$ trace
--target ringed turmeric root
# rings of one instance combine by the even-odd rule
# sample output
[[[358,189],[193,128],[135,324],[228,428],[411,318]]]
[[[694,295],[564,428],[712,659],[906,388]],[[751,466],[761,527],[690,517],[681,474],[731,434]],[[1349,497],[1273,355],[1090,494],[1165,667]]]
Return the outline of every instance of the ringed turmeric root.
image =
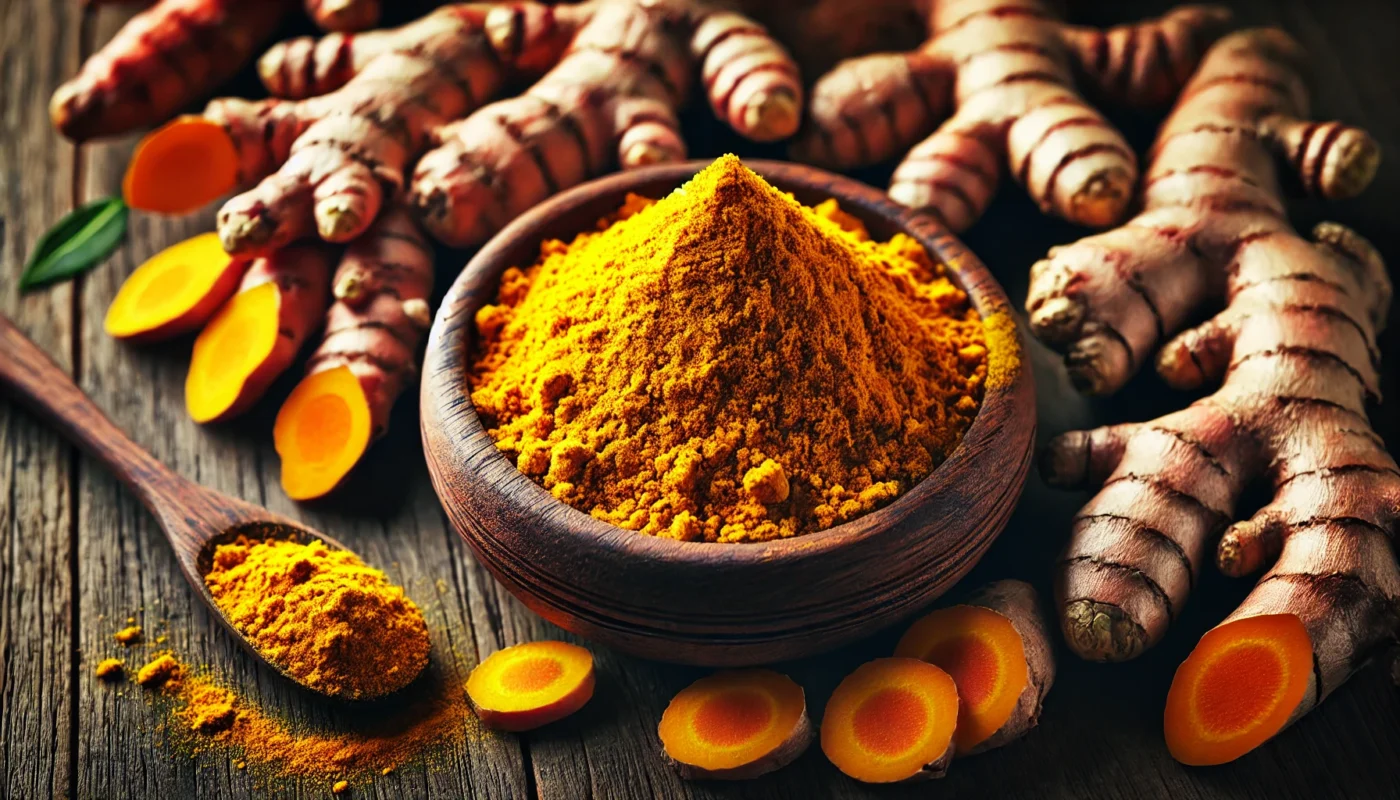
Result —
[[[328,312],[321,343],[308,362],[307,373],[281,407],[274,428],[274,439],[282,464],[282,487],[292,499],[305,500],[323,496],[339,485],[371,443],[387,431],[389,413],[396,400],[417,374],[419,344],[431,323],[428,302],[433,282],[432,250],[407,209],[397,205],[381,216],[367,233],[349,247],[336,272],[332,291],[335,299]]]
[[[1049,634],[1034,588],[1022,581],[1004,580],[983,587],[963,604],[933,611],[913,624],[897,645],[895,656],[921,659],[939,667],[952,677],[957,687],[959,700],[958,723],[953,740],[959,757],[995,749],[1024,735],[1037,724],[1041,707],[1054,679],[1054,659]]]
[[[475,667],[467,679],[466,690],[474,710],[486,727],[508,731],[527,731],[562,719],[581,709],[592,696],[595,684],[593,658],[588,649],[559,641],[539,641],[509,647],[494,653]]]
[[[694,71],[701,74],[715,111],[740,133],[767,141],[795,132],[800,116],[800,86],[792,60],[756,23],[696,0],[595,0],[587,3],[554,7],[530,2],[450,5],[400,29],[352,37],[334,34],[318,42],[295,40],[273,48],[259,65],[270,91],[302,99],[215,100],[203,115],[224,128],[237,156],[239,182],[258,184],[227,202],[217,216],[221,240],[231,254],[264,253],[309,235],[336,242],[351,241],[368,228],[388,195],[403,188],[428,230],[443,241],[457,246],[480,242],[515,215],[552,193],[609,169],[683,158],[675,111],[687,98]],[[519,97],[479,108],[508,81],[549,72]],[[201,176],[181,176],[207,186],[219,183]],[[159,168],[133,165],[150,175]],[[141,152],[159,153],[153,142]]]
[[[76,77],[59,87],[51,99],[50,116],[59,132],[74,142],[115,135],[160,122],[231,76],[252,56],[254,49],[270,38],[289,7],[288,0],[162,0],[131,19],[116,36],[85,62]]]
[[[1238,609],[1202,639],[1174,680],[1166,714],[1167,745],[1186,764],[1221,763],[1254,748],[1318,704],[1400,629],[1400,573],[1393,545],[1400,506],[1400,470],[1367,420],[1367,402],[1379,397],[1377,337],[1389,307],[1392,287],[1378,252],[1359,235],[1335,223],[1322,223],[1305,239],[1287,222],[1275,160],[1299,171],[1303,184],[1328,197],[1356,194],[1373,175],[1378,148],[1364,132],[1339,124],[1308,121],[1299,45],[1281,31],[1260,29],[1229,36],[1211,50],[1157,139],[1143,191],[1143,212],[1124,227],[1057,250],[1034,270],[1030,312],[1041,333],[1066,346],[1089,387],[1115,388],[1160,337],[1173,333],[1204,304],[1224,299],[1224,311],[1168,341],[1157,357],[1158,372],[1174,388],[1191,389],[1219,382],[1216,392],[1160,420],[1065,434],[1050,443],[1041,468],[1052,484],[1102,487],[1077,517],[1057,582],[1062,626],[1071,649],[1095,661],[1130,659],[1158,641],[1182,607],[1213,539],[1217,567],[1233,577],[1269,570]],[[1248,519],[1233,522],[1241,492],[1257,477],[1271,482],[1273,499]]]
[[[223,306],[196,339],[186,382],[186,406],[191,418],[200,423],[223,421],[246,411],[292,362],[328,306],[329,271],[333,251],[321,245],[296,245],[254,261],[244,275],[238,292]]]
[[[778,770],[795,760],[809,747],[813,737],[802,688],[789,677],[765,668],[719,672],[698,680],[676,695],[667,707],[657,729],[667,760],[687,779],[746,780]]]
[[[915,51],[875,54],[847,60],[818,80],[812,91],[809,131],[793,147],[797,159],[841,169],[877,162],[907,152],[894,174],[888,193],[897,202],[934,213],[956,232],[968,228],[983,214],[1006,167],[1044,211],[1083,225],[1104,226],[1117,222],[1126,210],[1138,175],[1135,156],[1122,137],[1074,88],[1076,73],[1107,99],[1149,105],[1167,103],[1189,76],[1203,48],[1228,16],[1222,8],[1187,6],[1156,20],[1104,31],[1062,24],[1042,0],[922,0],[910,4],[927,26],[929,40]]]
[[[892,783],[943,777],[954,753],[953,738],[959,714],[958,692],[952,678],[938,667],[916,658],[881,658],[861,666],[839,684],[826,705],[821,727],[821,746],[828,759],[846,775],[867,783]]]

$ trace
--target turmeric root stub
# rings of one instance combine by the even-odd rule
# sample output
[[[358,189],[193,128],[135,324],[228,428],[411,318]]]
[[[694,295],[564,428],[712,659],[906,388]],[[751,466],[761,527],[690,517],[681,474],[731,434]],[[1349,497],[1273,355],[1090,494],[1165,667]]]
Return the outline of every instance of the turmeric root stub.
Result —
[[[1291,613],[1244,618],[1223,624],[1206,633],[1176,674],[1168,696],[1164,720],[1165,740],[1174,758],[1187,765],[1213,765],[1233,761],[1271,738],[1289,723],[1309,689],[1313,671],[1313,645],[1303,622]]]
[[[481,721],[489,727],[507,731],[523,731],[533,729],[567,717],[582,708],[592,696],[595,683],[592,654],[582,647],[558,641],[538,641],[506,648],[491,655],[473,670],[467,681],[468,696]]]
[[[805,751],[813,737],[802,688],[788,677],[767,669],[724,671],[698,680],[674,697],[662,717],[657,731],[668,759],[685,778],[741,780],[757,777],[789,764]]]
[[[958,693],[952,678],[937,666],[911,658],[884,658],[863,665],[841,682],[827,704],[821,727],[821,746],[828,759],[846,775],[867,783],[888,783],[942,777],[954,752],[953,736],[958,718]]]

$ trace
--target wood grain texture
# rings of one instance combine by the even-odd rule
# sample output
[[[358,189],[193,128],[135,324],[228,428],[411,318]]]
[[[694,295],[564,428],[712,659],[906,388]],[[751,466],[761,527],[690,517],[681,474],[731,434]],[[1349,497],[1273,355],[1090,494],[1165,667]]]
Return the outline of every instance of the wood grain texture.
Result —
[[[501,455],[471,404],[467,379],[478,309],[495,299],[501,274],[508,268],[535,261],[544,238],[568,239],[619,207],[628,193],[663,198],[708,163],[700,161],[635,170],[572,189],[524,214],[480,250],[449,289],[429,337],[420,410],[429,468],[448,514],[485,566],[529,607],[560,626],[627,653],[670,662],[716,666],[752,665],[809,655],[860,639],[871,629],[887,626],[925,607],[970,570],[1003,527],[1018,498],[1031,460],[1034,431],[1034,385],[1020,353],[1003,354],[1010,366],[1006,380],[988,383],[979,413],[956,451],[934,472],[889,506],[825,531],[754,545],[716,545],[637,535],[599,521],[556,500]],[[774,185],[810,206],[835,196],[845,211],[861,219],[877,241],[905,232],[944,264],[984,319],[1012,314],[1007,299],[986,268],[930,216],[903,209],[869,186],[804,165],[754,160],[748,165]]]
[[[780,772],[746,784],[684,783],[660,763],[654,728],[669,697],[704,671],[641,661],[596,647],[600,683],[595,701],[569,721],[519,737],[480,735],[432,769],[412,767],[353,790],[351,797],[628,798],[1088,798],[1400,798],[1400,694],[1381,668],[1364,670],[1298,725],[1238,763],[1192,770],[1172,762],[1161,741],[1161,711],[1172,673],[1202,632],[1221,619],[1249,588],[1207,572],[1182,618],[1163,645],[1131,665],[1085,665],[1059,650],[1061,668],[1039,728],[1013,746],[957,763],[943,783],[911,788],[866,788],[844,778],[814,749]],[[110,654],[139,659],[152,648],[123,652],[109,636],[135,613],[172,648],[287,719],[330,727],[350,724],[250,660],[216,625],[185,585],[152,520],[116,482],[88,461],[77,467],[80,486],[69,485],[69,450],[28,415],[0,399],[0,723],[4,797],[327,798],[321,781],[294,781],[253,790],[259,779],[233,768],[224,753],[191,757],[167,747],[163,712],[135,690],[101,685],[90,676],[95,661]],[[331,504],[301,510],[280,494],[270,439],[272,412],[293,383],[282,380],[248,419],[203,431],[186,420],[181,393],[190,340],[148,349],[116,345],[101,332],[101,317],[119,282],[142,258],[208,225],[209,214],[192,221],[160,221],[136,215],[133,238],[118,256],[82,282],[80,316],[70,315],[70,288],[61,286],[20,300],[13,279],[36,235],[71,205],[72,151],[47,132],[47,88],[74,68],[79,27],[76,3],[57,0],[0,0],[0,182],[1,308],[66,368],[72,368],[75,330],[83,385],[134,438],[185,475],[331,532],[402,582],[427,614],[436,658],[463,671],[498,648],[530,639],[569,636],[525,610],[470,556],[437,507],[418,448],[412,403],[403,403],[357,490]],[[1337,206],[1294,205],[1300,227],[1322,218],[1341,220],[1371,238],[1392,263],[1400,263],[1400,229],[1393,224],[1400,197],[1400,6],[1368,0],[1232,0],[1242,22],[1281,22],[1313,52],[1318,113],[1366,126],[1390,155],[1373,187],[1360,198]],[[1049,568],[1083,496],[1051,492],[1033,478],[1008,528],[952,597],[987,580],[1019,576],[1048,591]],[[966,239],[1019,302],[1026,266],[1050,245],[1078,238],[1083,232],[1045,219],[1011,186]],[[1111,401],[1087,401],[1071,392],[1056,362],[1033,347],[1042,435],[1085,424],[1147,418],[1189,401],[1147,375]],[[864,660],[891,652],[899,631],[882,632],[827,656],[777,665],[805,687],[814,721],[838,680]],[[709,121],[703,103],[686,117],[693,155],[780,155],[780,149],[740,145]],[[114,192],[130,141],[85,149],[83,198]],[[1394,448],[1398,443],[1398,315],[1384,341],[1386,402],[1374,420]],[[1114,22],[1163,11],[1171,1],[1083,0],[1075,14],[1088,22]],[[1151,141],[1153,119],[1120,118],[1135,144]],[[121,11],[104,8],[87,46],[109,36]],[[468,254],[441,262],[440,285],[447,286]],[[80,633],[81,663],[70,684],[71,637]],[[80,601],[75,629],[66,621],[70,592]],[[79,581],[69,584],[69,553],[79,560]],[[69,749],[69,710],[76,708],[75,747]],[[861,175],[874,183],[889,177],[874,169]]]
[[[71,794],[73,770],[74,649],[72,559],[73,454],[71,448],[22,410],[0,400],[0,764],[4,770],[0,794],[7,797],[57,797]],[[75,324],[71,319],[72,291],[66,287],[21,297],[17,280],[36,237],[70,209],[75,150],[51,134],[44,109],[48,95],[78,64],[78,13],[74,7],[45,0],[9,0],[0,3],[0,310],[56,357],[64,370],[71,370]],[[45,41],[45,48],[32,47],[34,41]]]

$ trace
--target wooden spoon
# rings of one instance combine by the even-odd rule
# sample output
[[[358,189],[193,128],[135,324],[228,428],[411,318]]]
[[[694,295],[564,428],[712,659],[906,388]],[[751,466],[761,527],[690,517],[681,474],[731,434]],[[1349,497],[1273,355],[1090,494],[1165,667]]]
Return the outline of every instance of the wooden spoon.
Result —
[[[302,542],[319,540],[334,549],[349,550],[333,539],[268,510],[199,485],[171,471],[121,431],[63,371],[4,316],[0,314],[0,388],[49,421],[67,439],[107,466],[141,501],[159,523],[175,553],[183,574],[218,619],[257,659],[290,680],[322,695],[343,699],[307,685],[267,659],[224,614],[209,593],[203,578],[211,566],[215,547],[243,535],[255,540],[284,539]],[[415,676],[405,677],[404,686]]]

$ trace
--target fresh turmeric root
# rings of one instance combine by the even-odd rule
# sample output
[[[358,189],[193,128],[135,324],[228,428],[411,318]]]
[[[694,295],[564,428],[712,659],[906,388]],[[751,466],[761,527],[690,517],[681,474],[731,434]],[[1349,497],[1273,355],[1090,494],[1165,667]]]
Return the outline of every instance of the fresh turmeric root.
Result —
[[[801,687],[785,675],[766,669],[722,671],[696,681],[673,698],[663,714],[657,731],[667,758],[684,778],[737,780],[752,779],[784,767],[800,756],[810,744],[814,734],[806,711],[805,696]]]
[[[593,657],[587,649],[559,641],[537,641],[506,648],[494,653],[475,667],[467,679],[466,689],[469,699],[480,720],[489,728],[508,731],[527,731],[562,719],[581,709],[592,696],[595,684]]]
[[[152,257],[135,270],[124,282],[110,306],[104,322],[105,331],[115,338],[141,343],[164,340],[201,328],[234,292],[248,264],[247,260],[230,258],[224,251],[213,232],[197,236],[171,246]]]
[[[688,97],[692,74],[698,66],[716,112],[741,133],[763,140],[785,137],[797,129],[801,93],[795,66],[780,47],[748,19],[693,0],[595,0],[586,4],[551,7],[533,3],[450,5],[400,29],[350,38],[335,34],[315,44],[301,39],[273,48],[260,64],[268,88],[306,100],[215,100],[203,116],[224,127],[238,156],[240,181],[261,183],[226,203],[217,217],[224,248],[234,254],[263,253],[312,234],[334,242],[352,241],[370,225],[388,194],[404,187],[428,230],[447,244],[479,243],[509,219],[550,194],[617,165],[627,167],[684,157],[674,110]],[[509,79],[541,72],[555,67],[523,95],[476,110]],[[182,174],[178,179],[216,187],[220,181]],[[158,153],[155,142],[175,129],[157,132],[144,152]],[[133,163],[132,169],[157,176],[160,167]],[[411,181],[404,173],[417,160]]]
[[[55,91],[49,110],[54,126],[66,137],[79,142],[98,137],[114,136],[160,122],[234,75],[252,57],[254,50],[271,37],[296,0],[161,0],[131,19],[115,37],[83,64],[78,75]],[[376,23],[379,11],[379,0],[305,0],[307,11],[323,29],[341,31],[362,30]]]
[[[901,639],[895,651],[895,656],[921,659],[942,668],[955,680],[959,699],[958,723],[953,739],[957,756],[972,755],[1002,746],[1024,735],[1037,724],[1042,704],[1054,679],[1054,663],[1049,634],[1033,587],[1021,581],[1005,580],[985,586],[963,604],[937,610],[915,622]]]
[[[186,381],[186,405],[191,418],[201,423],[224,421],[247,410],[292,362],[328,306],[331,250],[321,245],[297,245],[254,261],[242,279],[239,289],[197,337]]]
[[[953,737],[959,714],[958,694],[953,679],[940,668],[916,658],[881,658],[861,666],[839,684],[826,705],[821,727],[821,746],[826,756],[841,771],[852,778],[869,783],[907,782],[943,777],[954,753]]]
[[[1215,560],[1224,573],[1237,577],[1273,566],[1237,610],[1203,639],[1175,677],[1166,714],[1167,745],[1182,762],[1196,764],[1226,762],[1253,748],[1308,711],[1394,636],[1400,624],[1400,575],[1393,544],[1400,505],[1400,471],[1366,418],[1366,403],[1379,397],[1376,337],[1388,311],[1392,287],[1380,257],[1361,236],[1335,223],[1322,223],[1307,240],[1289,226],[1281,200],[1276,158],[1296,169],[1304,185],[1327,197],[1350,196],[1366,185],[1375,169],[1378,148],[1365,133],[1341,124],[1308,122],[1299,45],[1279,30],[1253,30],[1224,39],[1210,51],[1157,139],[1143,192],[1143,212],[1123,227],[1057,250],[1035,269],[1029,307],[1038,331],[1070,349],[1071,366],[1092,389],[1117,387],[1159,337],[1172,333],[1202,305],[1224,296],[1225,310],[1168,342],[1157,357],[1158,372],[1174,387],[1187,390],[1221,380],[1217,392],[1160,420],[1065,434],[1050,443],[1041,469],[1052,484],[1103,487],[1077,517],[1058,581],[1062,626],[1071,648],[1088,659],[1119,660],[1133,657],[1159,640],[1184,603],[1210,540],[1221,533]],[[1242,490],[1261,476],[1271,481],[1274,499],[1250,518],[1231,524]]]
[[[1068,25],[1056,20],[1042,0],[910,0],[929,30],[929,41],[913,52],[875,54],[848,60],[817,81],[812,91],[809,132],[793,147],[798,159],[842,169],[881,161],[908,151],[894,173],[888,194],[899,203],[934,213],[956,232],[970,227],[989,205],[1005,164],[1043,210],[1082,225],[1103,226],[1117,222],[1126,210],[1138,176],[1135,156],[1120,134],[1074,90],[1075,73],[1108,99],[1147,105],[1166,103],[1189,77],[1202,49],[1229,15],[1223,9],[1203,6],[1183,7],[1158,20],[1103,31]]]
[[[431,323],[428,302],[433,282],[432,250],[407,210],[398,205],[381,215],[369,232],[351,245],[337,270],[333,290],[335,301],[328,312],[322,342],[308,363],[308,373],[283,404],[273,429],[276,449],[282,459],[282,486],[291,498],[305,500],[323,496],[337,487],[369,446],[387,430],[389,411],[416,374],[419,343]]]

